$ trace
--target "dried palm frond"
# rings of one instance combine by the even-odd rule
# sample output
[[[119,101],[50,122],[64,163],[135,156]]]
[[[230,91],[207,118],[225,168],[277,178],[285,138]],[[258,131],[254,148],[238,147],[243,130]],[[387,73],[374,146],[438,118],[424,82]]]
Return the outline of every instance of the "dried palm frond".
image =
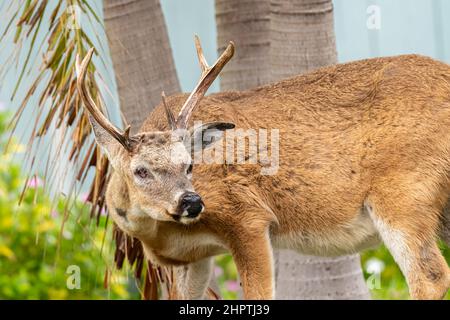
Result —
[[[103,31],[103,24],[87,0],[24,0],[0,3],[0,16],[10,18],[4,28],[0,28],[0,45],[9,39],[15,44],[5,68],[0,70],[0,77],[4,77],[9,71],[6,67],[18,67],[18,77],[11,99],[20,102],[11,123],[12,135],[16,132],[16,127],[26,113],[33,114],[33,123],[28,127],[32,130],[25,138],[27,145],[25,164],[27,176],[22,195],[26,192],[29,179],[36,175],[36,170],[45,168],[43,177],[46,186],[54,186],[60,180],[65,180],[66,176],[58,176],[55,172],[68,172],[71,168],[76,167],[75,181],[70,182],[66,193],[66,215],[83,186],[89,189],[87,200],[92,204],[91,217],[98,220],[105,207],[105,191],[109,175],[109,166],[107,158],[101,154],[93,139],[88,119],[76,90],[75,58],[77,54],[84,57],[89,47],[94,47],[99,59],[90,64],[89,71],[97,76],[90,79],[89,84],[90,93],[99,105],[103,106],[99,79],[105,79],[111,76],[98,71],[99,63],[106,67],[102,48],[96,29]],[[125,260],[134,268],[136,278],[140,279],[142,274],[146,274],[142,296],[147,299],[156,299],[160,291],[160,285],[164,284],[169,292],[172,281],[170,270],[154,268],[150,262],[145,261],[141,244],[137,239],[131,238],[114,227],[114,237],[116,244],[115,263],[120,270]],[[93,178],[88,174],[91,167],[95,168]],[[31,84],[24,88],[24,80],[32,80]],[[37,97],[38,104],[30,103],[32,97]],[[87,29],[93,31],[95,38],[89,37]],[[23,63],[13,64],[14,59],[18,62],[24,58]],[[105,284],[108,284],[108,274],[105,274]],[[37,76],[31,79],[31,75],[37,72]],[[84,18],[88,23],[79,23]],[[59,141],[53,144],[56,135]],[[101,112],[107,112],[105,107]],[[47,24],[47,29],[42,29]]]
[[[137,239],[129,236],[124,233],[114,224],[113,233],[113,238],[116,244],[116,249],[114,259],[115,264],[118,269],[122,269],[124,261],[127,260],[130,266],[134,267],[134,275],[136,279],[141,280],[143,272],[146,274],[143,287],[141,294],[144,299],[155,300],[159,298],[159,292],[164,291],[170,294],[173,290],[172,271],[170,268],[165,268],[153,266],[150,261],[145,259],[141,242]]]

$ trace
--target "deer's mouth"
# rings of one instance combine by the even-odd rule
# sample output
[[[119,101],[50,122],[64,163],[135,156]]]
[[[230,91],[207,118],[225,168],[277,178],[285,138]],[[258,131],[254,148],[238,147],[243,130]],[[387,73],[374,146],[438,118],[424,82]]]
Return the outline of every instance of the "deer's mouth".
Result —
[[[181,210],[177,210],[177,212],[171,215],[168,211],[167,214],[171,216],[171,218],[177,222],[184,224],[189,224],[199,220],[202,212],[204,211],[204,206],[202,203],[201,208],[195,211],[190,211],[185,209]]]
[[[178,221],[179,222],[183,224],[190,224],[195,222],[199,220],[200,219],[200,215],[195,216],[197,217],[181,216]]]

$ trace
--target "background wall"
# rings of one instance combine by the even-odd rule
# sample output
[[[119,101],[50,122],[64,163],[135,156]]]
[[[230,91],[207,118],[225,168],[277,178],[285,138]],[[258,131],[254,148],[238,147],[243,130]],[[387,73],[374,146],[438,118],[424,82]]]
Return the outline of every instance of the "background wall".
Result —
[[[415,53],[426,55],[443,61],[450,62],[450,1],[440,0],[377,0],[334,0],[335,8],[335,26],[339,59],[342,62],[371,57]],[[380,29],[367,29],[367,20],[370,15],[367,11],[373,4],[380,9]]]

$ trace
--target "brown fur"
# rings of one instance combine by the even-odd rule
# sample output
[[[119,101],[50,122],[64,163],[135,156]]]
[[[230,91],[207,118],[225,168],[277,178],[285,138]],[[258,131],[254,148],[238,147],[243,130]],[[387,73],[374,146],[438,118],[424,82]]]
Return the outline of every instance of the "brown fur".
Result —
[[[338,65],[245,92],[224,92],[205,97],[194,113],[192,120],[233,122],[239,128],[280,129],[280,167],[277,175],[267,176],[260,175],[260,164],[194,165],[192,186],[202,197],[206,208],[197,221],[187,224],[171,221],[158,221],[129,209],[137,202],[142,201],[126,173],[130,159],[136,155],[122,155],[122,166],[115,171],[107,192],[107,207],[127,210],[128,225],[123,222],[124,217],[112,211],[112,216],[121,229],[142,240],[148,256],[156,262],[194,266],[198,261],[229,250],[236,261],[246,299],[273,298],[272,246],[296,249],[301,252],[320,255],[334,255],[355,252],[384,240],[405,274],[413,298],[442,298],[450,284],[449,270],[435,243],[438,232],[442,227],[444,206],[449,198],[450,175],[450,66],[425,57],[408,55],[396,57],[373,59]],[[165,134],[158,138],[151,132],[168,130],[163,106],[159,105],[146,120],[140,131],[149,144],[157,138],[159,149],[164,146]],[[177,111],[188,95],[168,97],[167,103]],[[183,297],[201,297],[205,286],[199,285],[198,293],[189,292]],[[143,145],[137,156],[154,158]],[[176,175],[176,169],[170,167],[172,174]]]

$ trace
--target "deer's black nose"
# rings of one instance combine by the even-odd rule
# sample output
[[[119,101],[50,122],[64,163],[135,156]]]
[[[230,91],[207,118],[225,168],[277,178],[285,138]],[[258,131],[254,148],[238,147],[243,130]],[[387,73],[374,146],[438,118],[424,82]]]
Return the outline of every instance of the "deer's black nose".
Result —
[[[191,192],[185,192],[180,198],[180,206],[182,214],[183,215],[185,211],[187,212],[187,216],[193,218],[197,217],[200,214],[204,207],[203,202],[201,198],[197,193]]]

